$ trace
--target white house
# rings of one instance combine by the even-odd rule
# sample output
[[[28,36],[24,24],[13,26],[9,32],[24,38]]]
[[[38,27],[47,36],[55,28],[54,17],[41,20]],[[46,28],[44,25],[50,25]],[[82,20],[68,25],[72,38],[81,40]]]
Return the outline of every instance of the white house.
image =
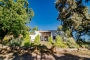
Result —
[[[31,40],[32,41],[34,41],[35,38],[38,34],[40,36],[40,40],[43,41],[48,41],[48,37],[50,37],[50,35],[53,39],[54,41],[56,38],[57,33],[58,34],[63,35],[65,33],[62,31],[53,30],[50,30],[46,31],[36,31],[30,34]]]

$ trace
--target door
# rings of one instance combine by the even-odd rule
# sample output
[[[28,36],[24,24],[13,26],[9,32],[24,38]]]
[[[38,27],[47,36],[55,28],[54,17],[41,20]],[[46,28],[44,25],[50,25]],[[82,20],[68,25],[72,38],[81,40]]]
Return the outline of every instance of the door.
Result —
[[[48,41],[48,36],[44,36],[44,41]]]

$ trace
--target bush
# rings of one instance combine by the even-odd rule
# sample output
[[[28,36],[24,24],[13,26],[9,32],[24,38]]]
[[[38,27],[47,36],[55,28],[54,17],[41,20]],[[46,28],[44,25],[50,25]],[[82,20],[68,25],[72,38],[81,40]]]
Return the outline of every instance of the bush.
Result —
[[[53,42],[53,40],[51,36],[48,38],[48,43],[51,45]]]
[[[9,46],[13,46],[13,47],[17,46],[21,46],[23,40],[19,38],[14,38],[16,39],[12,39],[9,43]]]
[[[90,42],[88,41],[80,40],[79,39],[77,43],[81,46],[79,47],[86,48],[90,49]]]
[[[39,45],[40,43],[40,36],[38,34],[35,38],[34,43],[34,45]]]
[[[56,42],[55,40],[54,46],[63,48],[67,47],[64,43],[62,37],[61,38],[58,34],[56,37]]]
[[[85,48],[86,48],[90,49],[90,44],[86,44]]]
[[[29,47],[30,45],[30,43],[29,42],[25,42],[24,45],[24,46]]]
[[[22,46],[24,46],[29,47],[30,45],[30,39],[29,32],[26,32],[24,38],[23,37],[24,40],[22,44]]]
[[[66,40],[66,44],[67,44],[69,48],[78,48],[79,46],[73,38],[69,38]]]

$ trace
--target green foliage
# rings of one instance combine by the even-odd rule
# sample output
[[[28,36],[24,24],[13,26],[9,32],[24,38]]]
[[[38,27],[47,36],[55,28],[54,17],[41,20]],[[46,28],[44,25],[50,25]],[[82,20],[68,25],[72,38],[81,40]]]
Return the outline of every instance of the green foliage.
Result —
[[[70,48],[79,48],[79,46],[74,39],[75,38],[68,38],[66,41],[67,46]]]
[[[34,43],[34,45],[39,45],[40,43],[40,36],[38,34],[35,38]]]
[[[29,42],[25,42],[24,45],[25,47],[29,47],[30,46],[30,42],[28,41]]]
[[[25,31],[27,31],[29,29],[26,25],[28,22],[29,24],[29,22],[34,15],[34,13],[32,9],[30,8],[28,8],[28,1],[26,0],[15,0],[17,1],[11,0],[0,0],[0,40],[2,40],[3,39],[5,35],[10,34],[14,35],[14,37],[18,37],[21,33],[23,35]]]
[[[17,38],[10,40],[9,45],[9,46],[13,46],[13,47],[17,46],[21,46],[23,40],[19,38]]]
[[[67,47],[64,43],[62,37],[61,38],[58,34],[56,37],[56,42],[55,40],[54,46],[63,48]]]
[[[38,27],[36,26],[31,30],[34,31],[38,31]]]
[[[90,44],[85,44],[81,45],[82,48],[86,48],[90,49]]]
[[[86,48],[90,49],[90,42],[88,41],[79,40],[77,43],[78,43],[80,47],[85,48]]]
[[[65,36],[69,38],[70,37],[72,37],[72,34],[70,29],[69,29],[65,31]]]
[[[62,31],[63,30],[63,26],[61,25],[57,27],[57,29],[58,31]]]
[[[65,30],[71,29],[70,30],[71,34],[74,30],[76,33],[79,33],[79,39],[80,37],[81,36],[87,34],[87,36],[89,32],[90,34],[90,16],[89,9],[85,4],[83,1],[89,1],[87,0],[66,0],[68,1],[64,0],[56,0],[55,4],[56,8],[59,12],[58,18],[56,19],[61,20],[62,24],[60,25],[64,26],[62,27],[66,29]]]
[[[48,38],[48,43],[51,44],[53,43],[53,40],[51,36]]]
[[[30,46],[30,39],[29,32],[26,32],[24,38],[23,37],[24,40],[22,46]]]

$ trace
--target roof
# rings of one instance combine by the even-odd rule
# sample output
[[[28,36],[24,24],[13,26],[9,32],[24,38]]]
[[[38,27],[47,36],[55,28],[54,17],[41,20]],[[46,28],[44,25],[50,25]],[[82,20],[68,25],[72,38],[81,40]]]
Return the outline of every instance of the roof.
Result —
[[[56,32],[58,30],[41,30],[38,32]]]

